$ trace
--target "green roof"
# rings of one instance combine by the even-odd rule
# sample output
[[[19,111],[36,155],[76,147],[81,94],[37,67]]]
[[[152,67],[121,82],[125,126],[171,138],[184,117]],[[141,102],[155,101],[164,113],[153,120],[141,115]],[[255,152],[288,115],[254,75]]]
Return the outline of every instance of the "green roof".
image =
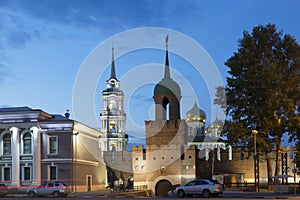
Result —
[[[156,85],[154,89],[154,95],[163,94],[173,94],[180,98],[181,94],[181,91],[179,86],[176,82],[171,79],[163,79],[157,84]]]

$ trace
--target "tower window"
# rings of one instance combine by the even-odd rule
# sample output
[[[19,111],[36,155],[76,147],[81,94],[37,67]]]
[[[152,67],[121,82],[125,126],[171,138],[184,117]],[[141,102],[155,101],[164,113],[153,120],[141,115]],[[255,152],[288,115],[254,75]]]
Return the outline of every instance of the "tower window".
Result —
[[[169,120],[170,118],[170,112],[169,114],[170,110],[169,105],[169,100],[166,98],[164,98],[163,101],[163,119]]]
[[[117,132],[116,127],[116,122],[115,121],[111,121],[110,124],[110,132],[115,133]]]
[[[241,160],[244,160],[244,151],[241,151]]]
[[[185,150],[183,144],[181,147],[181,160],[184,160],[185,158]]]
[[[146,160],[146,149],[143,149],[143,160]]]

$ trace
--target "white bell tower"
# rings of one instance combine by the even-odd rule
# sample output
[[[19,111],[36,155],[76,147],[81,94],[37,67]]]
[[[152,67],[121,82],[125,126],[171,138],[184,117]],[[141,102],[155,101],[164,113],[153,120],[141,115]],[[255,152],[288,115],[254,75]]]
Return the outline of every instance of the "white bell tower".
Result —
[[[126,115],[124,111],[124,94],[122,90],[120,90],[120,83],[116,76],[115,64],[114,59],[114,48],[112,48],[112,54],[111,73],[110,77],[107,81],[107,88],[102,91],[102,112],[100,113],[101,127],[101,131],[105,134],[107,139],[106,144],[106,151],[119,151],[128,150],[128,136],[125,132],[126,128]]]

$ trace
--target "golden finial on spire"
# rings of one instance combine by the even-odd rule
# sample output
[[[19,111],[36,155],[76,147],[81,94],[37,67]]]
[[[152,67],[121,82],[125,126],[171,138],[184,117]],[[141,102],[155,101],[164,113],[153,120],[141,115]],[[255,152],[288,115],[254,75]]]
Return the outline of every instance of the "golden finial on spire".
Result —
[[[166,49],[168,49],[168,43],[169,35],[167,35],[166,38]]]

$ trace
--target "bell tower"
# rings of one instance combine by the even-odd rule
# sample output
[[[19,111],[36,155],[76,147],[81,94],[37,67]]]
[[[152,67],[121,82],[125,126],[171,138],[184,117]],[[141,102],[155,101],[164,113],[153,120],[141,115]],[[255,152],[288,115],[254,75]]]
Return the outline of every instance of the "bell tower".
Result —
[[[107,85],[106,89],[102,91],[102,112],[100,113],[101,125],[101,131],[106,134],[107,141],[105,145],[106,147],[105,151],[117,151],[128,150],[128,136],[125,132],[126,128],[126,115],[124,111],[124,94],[122,90],[120,90],[120,81],[117,79],[116,74],[114,55],[114,48],[112,48],[112,58],[110,78],[106,81]]]

